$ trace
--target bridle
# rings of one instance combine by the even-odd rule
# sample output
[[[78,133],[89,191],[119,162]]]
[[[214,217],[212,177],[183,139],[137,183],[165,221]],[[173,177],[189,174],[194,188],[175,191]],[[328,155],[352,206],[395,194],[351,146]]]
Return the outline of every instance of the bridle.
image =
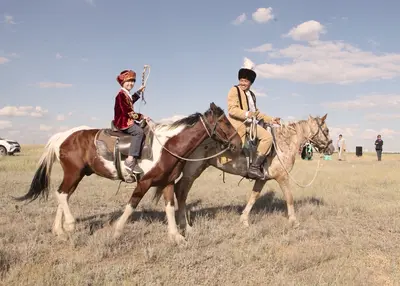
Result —
[[[222,144],[226,147],[219,152],[213,155],[203,158],[185,158],[178,155],[166,148],[162,143],[156,134],[154,129],[149,122],[152,119],[146,119],[149,127],[157,141],[159,142],[163,149],[175,157],[182,160],[194,162],[202,161],[212,159],[221,155],[227,151],[228,149],[232,149],[231,139],[237,134],[237,130],[235,128],[235,132],[229,138],[224,131],[220,128],[224,134],[227,139],[222,138],[217,131],[218,122],[222,120],[225,114],[221,114],[223,115],[219,116],[213,126],[212,126],[204,116],[205,115],[200,115],[200,119],[209,137],[212,139],[223,142]]]
[[[217,132],[217,128],[218,124],[225,116],[223,113],[222,115],[218,117],[214,124],[212,126],[209,122],[204,116],[205,115],[200,115],[200,119],[207,133],[210,138],[223,143],[221,144],[228,149],[231,149],[232,147],[231,141],[235,135],[239,133],[237,132],[236,128],[235,131],[232,135],[228,137],[225,131],[221,128],[219,129],[223,132],[224,138]],[[213,112],[211,111],[211,112],[213,116]]]
[[[321,132],[327,141],[327,142],[323,148],[321,148],[324,152],[329,146],[332,142],[331,138],[330,140],[328,134],[323,130],[322,126],[319,121],[315,118],[314,120],[316,121],[318,128],[317,132],[313,135],[310,137],[306,139],[312,143],[313,143],[313,147],[319,152],[320,152],[318,146],[321,146],[320,140],[316,139],[317,140],[313,139],[320,135],[320,131]]]

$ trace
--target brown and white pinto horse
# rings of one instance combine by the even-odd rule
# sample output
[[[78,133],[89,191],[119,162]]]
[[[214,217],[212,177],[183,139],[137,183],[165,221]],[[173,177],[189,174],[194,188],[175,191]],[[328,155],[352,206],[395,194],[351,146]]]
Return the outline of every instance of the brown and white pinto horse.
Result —
[[[316,149],[321,153],[332,154],[334,150],[326,122],[327,114],[322,117],[315,117],[309,116],[308,120],[302,120],[278,127],[272,127],[274,142],[274,147],[268,157],[263,167],[266,175],[266,180],[255,180],[252,192],[247,204],[242,213],[240,220],[244,225],[248,226],[249,214],[254,204],[259,197],[261,192],[267,181],[272,180],[277,181],[286,199],[289,222],[294,225],[298,225],[295,212],[292,192],[290,186],[291,177],[290,172],[294,165],[299,148],[301,146],[307,142],[311,142]],[[189,192],[194,182],[208,167],[212,166],[230,174],[246,177],[248,166],[248,162],[246,157],[243,152],[240,156],[230,157],[229,151],[224,154],[208,160],[196,162],[187,162],[182,173],[183,174],[176,185],[175,190],[178,206],[178,219],[180,228],[184,231],[190,231],[191,227],[188,223],[186,209],[186,200]],[[208,139],[202,145],[193,152],[192,157],[204,157],[218,152],[221,148]],[[154,201],[157,203],[161,195],[161,191],[158,187],[154,196]],[[222,156],[227,157],[225,161],[221,160]]]
[[[196,113],[169,124],[159,124],[152,127],[155,139],[152,144],[153,155],[151,160],[145,159],[139,161],[139,165],[144,171],[135,188],[123,214],[116,223],[114,236],[119,237],[128,218],[151,186],[162,187],[166,204],[166,212],[170,237],[180,242],[183,238],[178,232],[175,219],[174,206],[174,182],[180,175],[186,161],[179,157],[188,157],[205,139],[210,138],[222,145],[235,154],[241,151],[241,139],[225,115],[224,111],[212,102],[210,108],[204,114]],[[62,133],[55,134],[49,141],[39,162],[39,167],[35,174],[27,194],[15,199],[19,201],[34,200],[41,196],[47,199],[49,191],[51,171],[53,163],[58,159],[64,172],[64,176],[61,184],[55,193],[58,200],[58,206],[52,232],[61,236],[65,231],[73,231],[75,227],[75,220],[71,213],[68,203],[69,199],[84,176],[89,176],[93,174],[113,180],[120,180],[114,162],[104,159],[98,152],[95,145],[95,139],[100,129],[92,129],[88,127],[79,127]],[[62,220],[64,214],[65,220],[63,227]]]

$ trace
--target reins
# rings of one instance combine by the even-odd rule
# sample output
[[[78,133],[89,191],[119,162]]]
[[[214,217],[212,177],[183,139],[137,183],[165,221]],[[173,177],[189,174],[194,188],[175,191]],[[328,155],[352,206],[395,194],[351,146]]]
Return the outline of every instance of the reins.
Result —
[[[230,148],[230,143],[226,148],[219,152],[213,155],[203,158],[199,158],[193,159],[189,158],[185,158],[176,154],[165,147],[160,140],[157,135],[154,128],[149,123],[150,120],[147,120],[150,129],[154,135],[154,136],[160,144],[164,150],[165,150],[172,155],[182,160],[194,162],[202,161],[211,159],[220,156]],[[212,138],[212,135],[208,129],[202,115],[200,117],[200,121],[202,122],[203,126],[207,133],[210,138]],[[231,138],[227,139],[230,140]],[[244,121],[243,124],[245,123]]]
[[[274,129],[273,130],[272,126],[268,125],[268,128],[270,128],[273,141],[272,139],[272,141],[276,151],[276,155],[281,165],[288,175],[291,180],[298,186],[302,188],[305,188],[311,186],[315,180],[317,176],[319,170],[320,165],[321,155],[319,158],[316,169],[314,175],[314,176],[311,181],[307,185],[303,185],[297,182],[297,181],[291,174],[287,169],[283,163],[278,153],[278,146],[276,140]],[[311,138],[307,138],[308,141],[312,142],[313,141],[309,139]],[[315,147],[316,146],[312,145],[315,150],[318,151]],[[254,124],[253,121],[252,124]]]

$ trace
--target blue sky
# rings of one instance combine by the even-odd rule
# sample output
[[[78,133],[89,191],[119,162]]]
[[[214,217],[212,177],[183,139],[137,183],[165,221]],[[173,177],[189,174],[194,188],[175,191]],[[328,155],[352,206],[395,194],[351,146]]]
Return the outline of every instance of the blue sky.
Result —
[[[152,66],[146,92],[147,105],[141,105],[140,111],[156,120],[206,110],[212,100],[226,110],[226,96],[231,86],[237,83],[237,73],[246,59],[254,64],[258,76],[253,88],[258,96],[258,106],[265,113],[282,118],[286,121],[306,118],[308,114],[321,116],[328,112],[328,124],[335,138],[341,132],[346,139],[349,149],[354,151],[356,144],[371,150],[377,134],[382,134],[385,150],[399,150],[400,90],[400,42],[394,31],[400,24],[398,1],[386,1],[384,5],[368,5],[363,1],[209,1],[175,1],[37,0],[1,0],[0,6],[0,136],[16,139],[24,143],[44,143],[52,133],[79,125],[108,127],[113,116],[114,97],[120,88],[115,79],[120,70],[130,68],[140,74],[145,64]]]

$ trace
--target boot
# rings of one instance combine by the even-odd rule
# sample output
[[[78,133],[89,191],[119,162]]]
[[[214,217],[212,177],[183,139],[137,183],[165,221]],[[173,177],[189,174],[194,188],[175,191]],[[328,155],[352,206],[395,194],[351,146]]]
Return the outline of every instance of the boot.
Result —
[[[261,170],[261,167],[264,162],[266,158],[266,155],[263,155],[257,154],[256,158],[254,159],[249,168],[248,173],[248,177],[251,179],[263,179],[265,178],[264,174]]]
[[[135,157],[132,161],[128,161],[128,159],[126,159],[124,163],[125,167],[129,172],[137,174],[143,173],[143,171],[139,166]]]

